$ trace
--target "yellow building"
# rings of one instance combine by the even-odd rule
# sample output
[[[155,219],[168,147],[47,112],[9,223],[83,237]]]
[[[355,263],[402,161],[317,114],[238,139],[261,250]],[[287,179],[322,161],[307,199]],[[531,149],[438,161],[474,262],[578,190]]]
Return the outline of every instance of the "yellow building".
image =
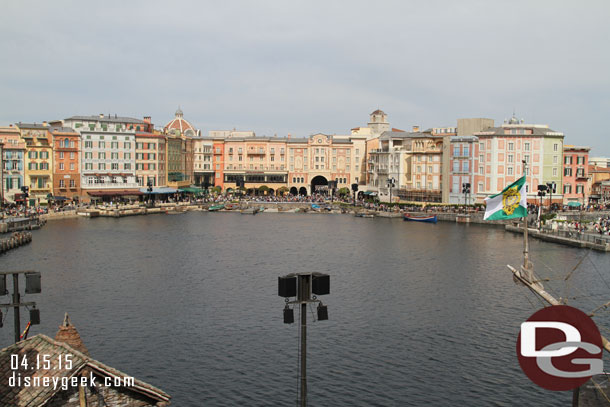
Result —
[[[48,123],[38,124],[17,123],[16,126],[19,130],[22,138],[26,145],[24,165],[25,179],[24,185],[29,186],[30,205],[46,204],[53,193],[53,160],[52,139]]]

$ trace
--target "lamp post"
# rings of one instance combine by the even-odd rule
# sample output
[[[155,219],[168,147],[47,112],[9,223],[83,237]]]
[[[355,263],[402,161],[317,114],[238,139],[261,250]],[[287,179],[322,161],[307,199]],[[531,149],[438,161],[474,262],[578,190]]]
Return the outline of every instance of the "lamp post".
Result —
[[[331,196],[331,203],[334,202],[334,194],[335,190],[337,187],[338,181],[336,180],[332,180],[334,181],[328,181],[328,186]]]
[[[389,189],[389,194],[390,204],[392,204],[392,189],[395,185],[395,179],[392,177],[387,179],[387,185]]]
[[[307,342],[306,338],[307,330],[307,304],[318,303],[317,312],[317,321],[328,320],[328,310],[316,296],[329,294],[330,290],[330,278],[328,274],[318,273],[299,273],[297,274],[290,274],[278,278],[278,295],[285,298],[286,303],[283,312],[284,323],[294,323],[294,310],[288,305],[300,305],[300,317],[301,321],[300,330],[301,339],[300,346],[300,386],[299,403],[300,407],[307,407],[307,385],[306,356]],[[297,297],[293,302],[289,300],[290,297]]]
[[[41,273],[32,271],[16,271],[14,272],[0,272],[0,295],[5,295],[9,293],[7,287],[7,275],[12,275],[13,281],[13,286],[12,303],[0,304],[0,307],[14,307],[14,333],[15,343],[19,342],[20,338],[20,307],[33,307],[29,310],[31,326],[40,324],[40,311],[36,307],[36,302],[21,302],[21,296],[19,288],[19,275],[24,273],[26,281],[25,293],[30,294],[41,293]],[[0,310],[0,329],[2,326],[2,313]]]

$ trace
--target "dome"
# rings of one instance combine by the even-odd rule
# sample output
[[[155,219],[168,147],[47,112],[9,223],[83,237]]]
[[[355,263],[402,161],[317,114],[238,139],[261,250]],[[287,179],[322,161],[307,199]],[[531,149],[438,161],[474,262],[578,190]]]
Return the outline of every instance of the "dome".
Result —
[[[179,107],[175,114],[175,118],[168,123],[164,126],[164,133],[172,133],[176,130],[182,135],[186,135],[191,137],[195,136],[199,133],[192,124],[183,118],[183,112]]]
[[[377,109],[377,110],[371,113],[371,115],[386,115],[386,113],[379,109]]]

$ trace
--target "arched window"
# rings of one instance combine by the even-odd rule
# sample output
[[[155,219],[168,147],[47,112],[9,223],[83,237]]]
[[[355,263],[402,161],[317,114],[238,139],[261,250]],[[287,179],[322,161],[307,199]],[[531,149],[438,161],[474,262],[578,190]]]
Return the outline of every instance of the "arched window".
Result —
[[[67,137],[64,141],[64,147],[67,148],[69,147],[69,140]]]

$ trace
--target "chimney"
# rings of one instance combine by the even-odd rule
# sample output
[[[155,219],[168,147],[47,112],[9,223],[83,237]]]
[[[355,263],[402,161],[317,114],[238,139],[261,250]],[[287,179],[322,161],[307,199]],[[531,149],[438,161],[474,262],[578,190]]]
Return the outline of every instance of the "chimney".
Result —
[[[412,127],[412,131],[415,132],[419,132],[420,130],[420,126],[416,125]]]
[[[100,113],[99,116],[100,119],[103,119],[104,118],[104,114],[102,113]]]

